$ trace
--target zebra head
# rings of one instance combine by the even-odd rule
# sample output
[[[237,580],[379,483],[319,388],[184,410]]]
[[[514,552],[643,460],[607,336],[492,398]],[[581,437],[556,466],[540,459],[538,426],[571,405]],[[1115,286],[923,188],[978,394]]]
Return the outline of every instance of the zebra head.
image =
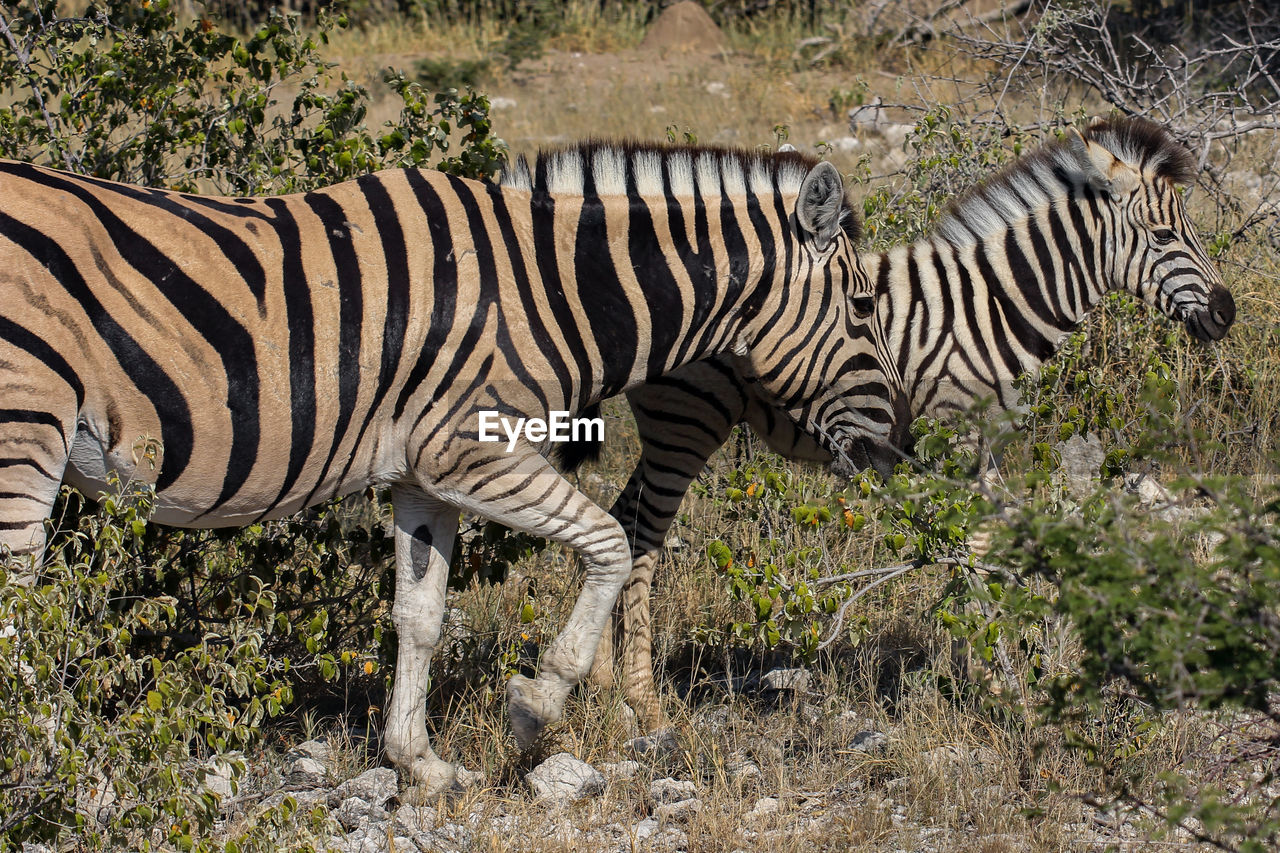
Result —
[[[785,301],[774,308],[774,313],[760,312],[755,334],[772,338],[770,344],[739,348],[739,373],[756,381],[763,394],[831,454],[833,470],[842,475],[873,467],[887,474],[900,457],[889,435],[893,424],[891,384],[877,350],[875,288],[856,249],[862,234],[862,219],[846,196],[839,170],[826,161],[812,166],[800,184],[787,225],[790,247],[788,268],[778,270],[789,286],[782,288]],[[788,331],[778,336],[778,326],[785,326]]]
[[[1196,172],[1191,154],[1165,130],[1141,117],[1110,121],[1097,121],[1082,135],[1071,128],[1067,147],[1101,208],[1101,216],[1111,224],[1107,240],[1098,246],[1106,253],[1100,260],[1111,288],[1127,290],[1181,324],[1201,342],[1222,339],[1235,319],[1235,304],[1187,216],[1178,187],[1190,183]]]

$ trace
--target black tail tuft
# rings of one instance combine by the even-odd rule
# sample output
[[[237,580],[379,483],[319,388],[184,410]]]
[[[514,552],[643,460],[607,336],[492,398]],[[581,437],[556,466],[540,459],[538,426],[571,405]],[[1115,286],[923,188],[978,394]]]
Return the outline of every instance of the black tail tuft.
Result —
[[[593,462],[599,459],[604,442],[591,439],[580,439],[557,443],[551,457],[562,471],[573,471],[585,462]],[[578,416],[584,418],[600,418],[600,404],[596,403],[583,410]]]

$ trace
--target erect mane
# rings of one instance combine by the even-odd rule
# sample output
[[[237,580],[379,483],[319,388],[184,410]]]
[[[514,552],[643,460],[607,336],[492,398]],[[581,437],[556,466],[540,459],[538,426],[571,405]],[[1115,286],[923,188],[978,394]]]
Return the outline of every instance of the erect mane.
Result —
[[[1141,117],[1127,118],[1100,121],[1090,126],[1083,135],[1086,140],[1095,142],[1112,152],[1116,157],[1144,172],[1153,173],[1158,178],[1164,178],[1177,185],[1189,184],[1194,180],[1197,172],[1195,159],[1190,152],[1163,127]]]
[[[1031,211],[1068,192],[1070,188],[1064,179],[1079,187],[1087,183],[1085,174],[1065,141],[1059,140],[1045,144],[962,193],[949,204],[940,219],[934,233],[954,245],[970,244],[1029,215]],[[1096,122],[1082,134],[1085,139],[1099,145],[1144,174],[1183,185],[1194,179],[1195,167],[1191,154],[1164,129],[1145,119],[1132,117]]]
[[[500,172],[497,182],[504,187],[562,196],[584,195],[650,198],[688,198],[696,195],[704,201],[715,198],[754,195],[796,195],[809,172],[820,162],[817,158],[794,151],[764,152],[718,146],[692,145],[662,145],[633,141],[590,141],[538,151],[531,166],[522,154]],[[861,218],[846,194],[844,229],[855,242],[861,238]]]

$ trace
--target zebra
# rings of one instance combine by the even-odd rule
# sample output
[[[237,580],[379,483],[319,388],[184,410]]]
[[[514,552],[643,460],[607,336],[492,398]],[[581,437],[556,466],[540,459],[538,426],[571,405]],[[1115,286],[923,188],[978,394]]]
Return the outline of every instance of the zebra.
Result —
[[[7,402],[0,410],[0,547],[37,565],[45,545],[45,523],[63,481],[92,496],[117,475],[154,484],[154,521],[188,528],[237,526],[280,516],[374,484],[391,487],[397,582],[392,613],[400,650],[385,720],[384,754],[413,783],[433,793],[473,781],[475,776],[435,755],[425,725],[429,660],[440,638],[449,559],[462,510],[575,548],[587,566],[580,596],[561,633],[543,652],[537,677],[513,676],[506,687],[511,728],[522,748],[560,716],[566,695],[588,670],[601,632],[632,562],[621,526],[548,465],[545,442],[486,443],[478,425],[482,413],[531,418],[576,411],[684,365],[719,354],[734,358],[783,412],[825,435],[832,454],[865,440],[839,393],[843,366],[830,353],[847,338],[866,339],[872,288],[853,247],[858,225],[835,167],[814,159],[711,148],[591,143],[540,156],[536,192],[415,169],[382,172],[301,195],[225,199],[131,186],[13,161],[0,161],[0,364]]]
[[[1178,187],[1195,179],[1195,160],[1166,130],[1143,118],[1094,121],[1083,134],[1070,127],[1064,139],[1043,146],[957,197],[925,238],[863,259],[877,300],[872,325],[878,364],[890,387],[876,411],[880,437],[903,458],[911,453],[909,426],[915,418],[967,411],[978,401],[990,400],[992,413],[1019,405],[1013,378],[1035,373],[1110,290],[1128,291],[1186,328],[1191,337],[1204,342],[1223,339],[1235,319],[1235,305],[1186,214]],[[769,405],[765,396],[731,362],[719,358],[689,366],[627,392],[642,444],[642,454],[611,512],[632,535],[633,568],[617,605],[615,631],[604,632],[591,678],[599,684],[612,682],[615,643],[621,643],[622,690],[642,725],[651,730],[665,724],[653,677],[649,596],[659,553],[686,490],[739,421],[748,423],[775,452],[801,461],[831,462],[830,452],[817,436]],[[884,475],[893,470],[894,454],[861,461]]]

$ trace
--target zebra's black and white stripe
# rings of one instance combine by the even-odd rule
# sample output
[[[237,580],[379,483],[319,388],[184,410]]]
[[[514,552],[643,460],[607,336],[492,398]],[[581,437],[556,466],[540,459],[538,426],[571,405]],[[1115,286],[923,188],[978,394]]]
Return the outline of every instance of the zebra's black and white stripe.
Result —
[[[438,790],[460,777],[431,750],[423,717],[429,660],[440,635],[447,570],[460,509],[575,547],[588,567],[582,594],[561,636],[544,652],[538,679],[512,678],[508,697],[514,731],[525,744],[559,714],[567,692],[589,668],[597,639],[632,561],[621,526],[548,466],[543,446],[481,442],[478,413],[491,410],[512,418],[571,412],[691,362],[730,352],[765,388],[771,402],[845,443],[832,352],[871,307],[869,284],[851,244],[852,225],[838,172],[812,160],[709,149],[656,149],[593,144],[540,158],[536,192],[416,170],[385,172],[303,195],[256,199],[211,198],[122,185],[14,162],[0,162],[0,367],[7,400],[0,412],[0,543],[16,554],[40,554],[46,519],[62,480],[95,494],[114,472],[156,483],[156,521],[185,526],[228,526],[276,516],[376,483],[392,485],[398,583],[393,613],[401,644],[384,740],[389,758],[416,782]],[[153,469],[136,452],[151,439],[160,442]]]
[[[927,238],[863,260],[876,285],[875,362],[891,387],[875,413],[877,420],[890,411],[889,441],[907,454],[910,423],[916,418],[966,410],[979,400],[993,400],[997,410],[1016,406],[1015,377],[1036,372],[1110,289],[1136,294],[1204,342],[1223,338],[1235,318],[1235,305],[1187,217],[1178,188],[1194,178],[1193,159],[1165,130],[1135,118],[1095,123],[1082,135],[1070,130],[1065,140],[1042,147],[956,199]],[[725,360],[688,367],[628,392],[642,442],[642,457],[612,511],[633,535],[633,570],[619,601],[624,691],[645,725],[661,726],[662,716],[653,684],[649,596],[657,556],[686,489],[739,420],[748,422],[774,450],[794,458],[830,462],[828,454],[805,430],[763,402],[758,392]],[[611,674],[612,638],[606,633],[595,670],[602,679]],[[845,468],[865,467],[867,459],[851,459]]]

